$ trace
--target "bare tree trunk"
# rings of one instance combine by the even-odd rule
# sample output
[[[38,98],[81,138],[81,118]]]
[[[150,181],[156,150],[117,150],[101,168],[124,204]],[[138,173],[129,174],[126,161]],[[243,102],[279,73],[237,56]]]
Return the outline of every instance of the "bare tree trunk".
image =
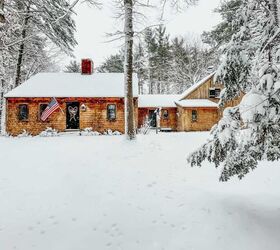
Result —
[[[4,81],[2,78],[0,81],[0,134],[3,135],[4,135],[6,131],[5,127],[6,114],[5,109],[6,111],[6,101],[4,97]]]
[[[4,97],[4,71],[1,70],[0,73],[0,133],[2,134],[4,130],[4,123],[3,125],[4,119]],[[0,0],[0,28],[1,30],[1,25],[5,23],[4,6],[4,0]],[[0,67],[4,68],[4,66],[2,66],[3,61],[3,53],[1,53],[0,58]],[[2,42],[0,38],[0,47],[3,47],[3,40]]]
[[[0,0],[0,23],[5,23],[4,7],[4,0]]]
[[[25,39],[27,36],[27,29],[28,21],[30,17],[29,15],[30,11],[30,7],[28,5],[26,17],[25,16],[23,26],[21,34],[22,41],[20,45],[19,50],[17,61],[16,71],[16,75],[14,87],[16,87],[20,85],[21,83],[21,71],[23,59],[23,56],[25,48]]]
[[[130,141],[136,138],[135,121],[133,95],[133,35],[134,37],[133,29],[133,0],[124,0],[125,16],[124,33],[125,31],[125,63],[124,67],[125,81],[125,128],[127,137]]]
[[[277,0],[271,0],[271,10],[274,16],[276,25],[279,27],[279,4]]]

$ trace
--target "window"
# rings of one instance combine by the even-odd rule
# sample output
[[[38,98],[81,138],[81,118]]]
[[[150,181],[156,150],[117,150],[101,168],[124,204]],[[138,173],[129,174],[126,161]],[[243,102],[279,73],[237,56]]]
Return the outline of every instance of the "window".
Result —
[[[169,114],[168,109],[167,111],[166,109],[162,111],[162,115],[164,120],[170,119],[169,118]]]
[[[18,107],[19,111],[18,115],[18,119],[21,121],[27,121],[28,119],[29,114],[28,105],[26,104],[20,104]]]
[[[215,98],[220,98],[221,89],[217,88],[215,90]]]
[[[114,104],[109,104],[107,107],[107,119],[111,121],[115,120],[116,118],[116,105]]]
[[[43,113],[46,108],[47,108],[48,104],[40,104],[39,106],[39,110],[38,119],[41,120],[42,113]]]
[[[219,88],[210,88],[209,91],[209,98],[220,98],[221,89]]]
[[[209,89],[209,98],[215,98],[216,94],[216,93],[215,89]]]
[[[196,122],[198,117],[197,110],[192,110],[192,122]]]

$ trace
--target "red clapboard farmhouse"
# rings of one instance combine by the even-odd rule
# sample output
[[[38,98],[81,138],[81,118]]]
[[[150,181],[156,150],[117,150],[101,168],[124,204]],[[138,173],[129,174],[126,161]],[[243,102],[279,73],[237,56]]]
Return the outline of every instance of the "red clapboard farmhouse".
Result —
[[[37,135],[48,127],[61,131],[82,130],[86,128],[92,128],[93,131],[103,132],[109,129],[123,133],[125,129],[124,108],[124,74],[120,73],[93,73],[91,60],[82,60],[82,73],[40,73],[32,77],[24,83],[6,94],[6,132],[12,135],[17,135],[23,132],[24,130],[33,135]],[[151,127],[156,127],[156,123],[162,130],[179,131],[199,131],[210,130],[212,126],[219,121],[221,114],[217,104],[219,100],[219,96],[223,86],[213,82],[214,72],[188,89],[181,95],[138,95],[138,82],[136,74],[133,77],[133,93],[135,109],[135,123],[140,128],[148,119]],[[60,108],[50,115],[46,121],[41,120],[42,113],[50,102],[53,97],[57,100]],[[229,106],[238,104],[239,99],[227,105]],[[160,114],[160,121],[157,121],[156,109]]]

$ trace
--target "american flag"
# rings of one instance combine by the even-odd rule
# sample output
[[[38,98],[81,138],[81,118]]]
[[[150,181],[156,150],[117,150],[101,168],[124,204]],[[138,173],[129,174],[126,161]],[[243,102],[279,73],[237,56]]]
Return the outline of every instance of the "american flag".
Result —
[[[59,105],[56,99],[53,97],[51,100],[51,101],[46,108],[42,113],[41,118],[42,121],[45,121],[53,112],[59,108]]]

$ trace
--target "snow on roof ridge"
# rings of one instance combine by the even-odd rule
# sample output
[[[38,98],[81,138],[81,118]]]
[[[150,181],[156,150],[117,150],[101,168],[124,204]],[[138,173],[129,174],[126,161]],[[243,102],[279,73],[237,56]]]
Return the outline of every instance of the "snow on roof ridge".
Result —
[[[175,102],[178,106],[185,107],[216,107],[217,109],[218,105],[218,104],[208,99],[186,99],[182,100],[176,101]]]
[[[205,77],[205,78],[202,79],[190,87],[185,91],[182,94],[179,100],[181,101],[182,100],[188,96],[188,95],[194,91],[208,80],[213,76],[215,75],[216,71],[213,72]]]

